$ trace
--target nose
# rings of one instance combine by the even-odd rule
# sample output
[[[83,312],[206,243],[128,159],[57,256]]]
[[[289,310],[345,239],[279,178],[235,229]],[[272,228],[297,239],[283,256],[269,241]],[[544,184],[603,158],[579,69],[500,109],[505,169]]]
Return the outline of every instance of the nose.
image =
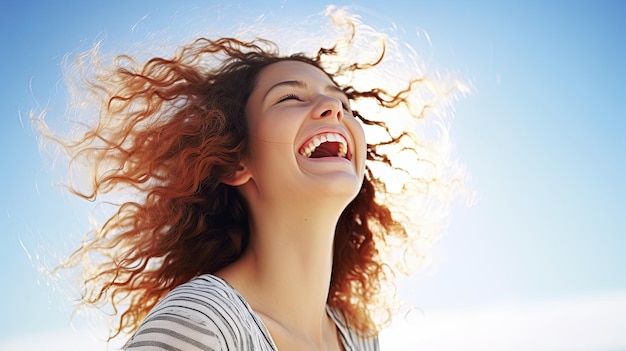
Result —
[[[313,112],[313,118],[335,118],[339,121],[341,121],[344,115],[342,102],[338,99],[330,96],[320,96],[319,101],[315,108]]]

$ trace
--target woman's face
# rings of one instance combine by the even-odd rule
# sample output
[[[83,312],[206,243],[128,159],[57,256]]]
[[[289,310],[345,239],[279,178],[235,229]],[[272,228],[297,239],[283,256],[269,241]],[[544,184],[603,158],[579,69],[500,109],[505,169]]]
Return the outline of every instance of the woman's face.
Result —
[[[290,197],[308,199],[307,194],[313,196],[335,196],[346,199],[346,205],[354,198],[360,189],[364,175],[366,152],[366,144],[362,126],[353,116],[346,96],[323,71],[312,65],[297,61],[283,61],[266,66],[259,74],[258,81],[246,105],[250,143],[250,152],[246,162],[259,195],[271,199]]]

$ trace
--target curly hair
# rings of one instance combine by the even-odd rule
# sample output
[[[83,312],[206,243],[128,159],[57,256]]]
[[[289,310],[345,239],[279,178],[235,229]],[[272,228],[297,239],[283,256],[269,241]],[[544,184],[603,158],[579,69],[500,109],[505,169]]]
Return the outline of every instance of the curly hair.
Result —
[[[305,62],[323,70],[335,83],[361,70],[367,70],[379,64],[385,56],[385,47],[373,61],[338,65],[332,60],[338,56],[338,47],[320,48],[316,55],[295,54],[283,56],[273,42],[260,39],[245,41],[233,38],[210,39],[202,38],[180,48],[172,58],[152,58],[141,64],[128,55],[117,56],[112,65],[87,81],[88,86],[101,102],[98,122],[74,142],[59,140],[71,157],[70,168],[82,162],[92,171],[88,189],[81,189],[70,182],[70,190],[78,196],[94,201],[104,194],[120,191],[130,191],[137,195],[133,201],[123,201],[112,215],[73,253],[62,267],[83,266],[84,278],[83,302],[88,305],[112,305],[119,319],[112,336],[133,332],[157,302],[175,287],[201,274],[214,272],[237,260],[245,249],[249,239],[248,214],[246,203],[236,188],[220,182],[235,173],[238,164],[248,151],[245,106],[261,70],[272,63],[288,60]],[[377,126],[386,132],[387,140],[368,144],[366,174],[359,193],[343,212],[336,226],[331,284],[327,302],[330,307],[341,310],[353,328],[363,334],[377,333],[381,326],[375,322],[374,314],[380,309],[389,312],[382,297],[384,282],[390,280],[392,271],[382,258],[381,252],[391,245],[406,246],[410,239],[405,225],[394,217],[386,198],[386,183],[368,166],[374,163],[398,170],[384,148],[394,144],[401,145],[407,139],[417,142],[410,131],[394,133],[379,119],[366,117],[355,109],[353,113],[365,126]],[[338,85],[351,101],[369,100],[385,110],[409,103],[409,95],[420,79],[410,80],[403,89],[393,93],[380,88],[360,89],[350,83]]]

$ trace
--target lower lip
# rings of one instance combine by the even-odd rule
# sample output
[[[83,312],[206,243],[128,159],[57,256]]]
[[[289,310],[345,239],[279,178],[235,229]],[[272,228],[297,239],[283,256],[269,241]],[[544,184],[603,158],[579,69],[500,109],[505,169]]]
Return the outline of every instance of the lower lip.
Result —
[[[302,156],[301,155],[302,158],[312,162],[344,162],[351,165],[352,163],[351,161],[345,158],[339,157],[332,157],[314,158],[310,158]]]

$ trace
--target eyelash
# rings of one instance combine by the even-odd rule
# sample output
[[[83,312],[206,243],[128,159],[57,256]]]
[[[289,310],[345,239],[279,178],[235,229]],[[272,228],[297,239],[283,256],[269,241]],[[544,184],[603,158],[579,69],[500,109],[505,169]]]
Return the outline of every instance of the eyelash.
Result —
[[[281,97],[277,102],[278,104],[287,100],[294,99],[300,101],[302,101],[302,99],[298,96],[295,94],[291,93]],[[341,104],[342,104],[342,108],[348,111],[352,111],[351,110],[348,103],[347,105],[344,101],[340,100]]]
[[[278,100],[278,103],[291,99],[295,99],[299,101],[302,101],[297,95],[293,94],[288,94],[282,97]]]

